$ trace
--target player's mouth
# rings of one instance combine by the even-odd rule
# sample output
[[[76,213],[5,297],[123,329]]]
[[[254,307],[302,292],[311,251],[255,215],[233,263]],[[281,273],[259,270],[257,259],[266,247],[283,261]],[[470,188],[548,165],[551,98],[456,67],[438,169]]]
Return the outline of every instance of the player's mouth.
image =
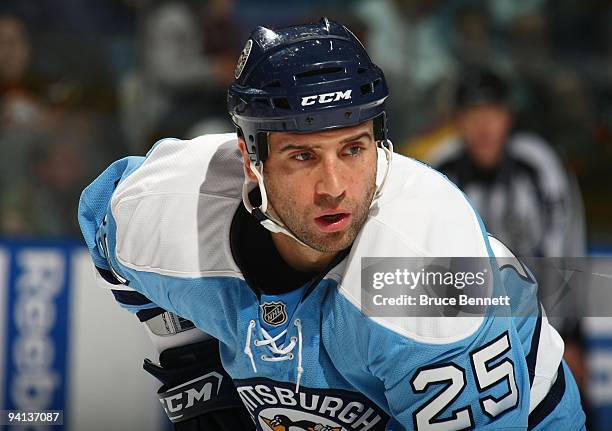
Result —
[[[340,231],[344,229],[348,226],[350,220],[351,214],[346,212],[338,212],[336,213],[329,213],[315,218],[315,222],[320,229],[325,232],[333,232]]]

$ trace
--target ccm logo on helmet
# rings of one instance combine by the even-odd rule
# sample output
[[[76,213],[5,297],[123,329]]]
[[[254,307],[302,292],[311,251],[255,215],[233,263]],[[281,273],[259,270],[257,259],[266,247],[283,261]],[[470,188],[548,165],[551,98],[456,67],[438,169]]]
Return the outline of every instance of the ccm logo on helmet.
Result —
[[[302,97],[301,102],[301,106],[305,106],[312,105],[316,103],[324,104],[333,102],[341,100],[350,100],[352,91],[351,89],[344,91],[345,92],[340,91]]]

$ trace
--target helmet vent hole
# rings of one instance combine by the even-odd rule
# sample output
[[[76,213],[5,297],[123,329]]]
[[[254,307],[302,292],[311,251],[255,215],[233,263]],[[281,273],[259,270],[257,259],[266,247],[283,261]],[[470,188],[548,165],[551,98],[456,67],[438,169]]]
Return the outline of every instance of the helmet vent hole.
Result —
[[[366,72],[368,70],[365,68],[361,67],[357,69],[357,73],[360,74],[362,74]]]
[[[308,71],[302,72],[295,75],[296,79],[300,79],[319,76],[323,75],[332,74],[340,72],[344,72],[344,68],[338,67],[330,67],[326,68],[314,69]]]
[[[374,87],[376,87],[380,84],[381,80],[382,79],[378,78],[374,80],[373,83]]]
[[[361,95],[366,95],[373,92],[374,91],[373,87],[375,86],[371,83],[369,83],[360,86]]]
[[[253,135],[249,135],[248,140],[249,138],[249,142],[254,142],[254,138]],[[255,148],[254,146],[253,149]]]
[[[256,98],[252,101],[255,103],[269,107],[271,106],[271,103],[269,99],[267,98]]]
[[[276,79],[276,80],[269,81],[265,83],[261,86],[262,90],[264,88],[279,88],[281,87],[281,83],[280,80]]]
[[[287,109],[287,110],[291,109],[287,98],[274,98],[273,101],[275,107],[278,108],[283,109]]]

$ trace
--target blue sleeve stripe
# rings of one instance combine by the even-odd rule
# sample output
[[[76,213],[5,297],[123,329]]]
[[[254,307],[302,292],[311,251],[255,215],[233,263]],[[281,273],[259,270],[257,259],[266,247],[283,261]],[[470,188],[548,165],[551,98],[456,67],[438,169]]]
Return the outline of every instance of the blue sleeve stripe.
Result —
[[[528,420],[528,430],[532,430],[544,420],[558,405],[565,393],[565,375],[563,366],[563,362],[561,362],[557,372],[557,377],[549,392],[545,397],[529,415]]]
[[[112,292],[117,302],[125,305],[138,306],[149,304],[152,302],[139,292],[134,291],[130,291],[116,290],[112,289]]]
[[[145,309],[141,310],[136,313],[136,315],[141,322],[145,322],[157,316],[166,312],[163,308],[159,307],[154,307],[156,308]],[[186,324],[185,327],[187,326]]]
[[[140,305],[135,305],[127,304],[119,302],[119,304],[121,307],[134,314],[136,314],[142,311],[147,309],[160,308],[155,304],[150,302],[146,304]]]
[[[538,307],[538,315],[533,332],[531,343],[530,351],[526,357],[526,362],[529,375],[530,383],[530,387],[532,387],[535,376],[536,363],[539,343],[540,339],[541,328],[542,320],[541,307]]]

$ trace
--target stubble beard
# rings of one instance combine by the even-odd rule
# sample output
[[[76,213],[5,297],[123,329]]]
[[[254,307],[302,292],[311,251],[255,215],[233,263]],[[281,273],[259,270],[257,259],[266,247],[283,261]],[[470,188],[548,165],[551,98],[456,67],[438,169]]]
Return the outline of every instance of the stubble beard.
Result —
[[[351,212],[351,221],[348,227],[342,231],[326,233],[317,231],[313,224],[314,215],[310,214],[303,214],[295,209],[299,207],[291,195],[285,192],[281,184],[277,185],[273,182],[264,179],[266,190],[268,194],[269,202],[277,218],[302,242],[317,251],[324,253],[331,253],[338,252],[347,248],[353,243],[367,219],[371,203],[376,189],[375,174],[368,183],[368,187],[362,202],[355,202],[343,201],[341,206]]]

